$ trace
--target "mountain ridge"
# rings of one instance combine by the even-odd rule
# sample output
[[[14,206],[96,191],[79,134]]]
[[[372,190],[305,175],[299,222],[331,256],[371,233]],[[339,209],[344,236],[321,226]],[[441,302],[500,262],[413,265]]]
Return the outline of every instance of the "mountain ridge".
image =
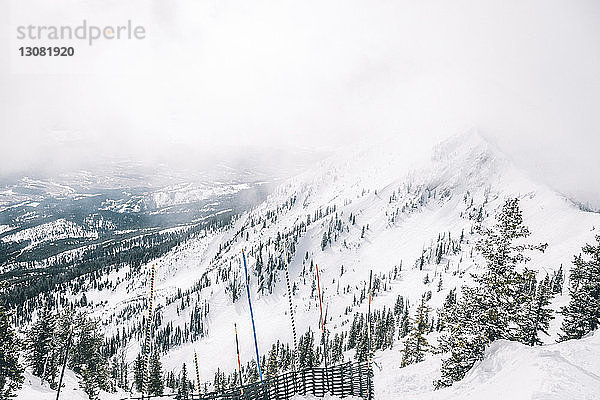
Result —
[[[568,272],[571,259],[586,241],[592,241],[595,226],[600,226],[600,215],[581,211],[569,201],[544,185],[532,181],[476,132],[447,139],[426,155],[391,143],[345,150],[321,162],[312,169],[285,181],[260,204],[233,220],[229,227],[212,231],[184,243],[152,262],[157,268],[153,333],[159,339],[165,371],[179,370],[184,362],[191,364],[190,354],[196,349],[201,360],[200,373],[202,382],[211,381],[216,370],[234,371],[233,322],[238,324],[242,359],[245,364],[254,357],[248,306],[246,302],[241,250],[246,249],[260,354],[266,354],[275,342],[292,343],[283,263],[288,263],[293,289],[294,312],[298,334],[317,331],[319,318],[313,264],[319,264],[327,324],[332,334],[349,332],[354,314],[366,312],[364,293],[371,268],[380,287],[374,293],[373,310],[392,309],[400,296],[409,301],[411,310],[422,294],[429,293],[432,308],[441,306],[449,290],[471,283],[470,274],[480,272],[482,261],[473,248],[478,236],[474,229],[477,224],[492,225],[497,210],[508,197],[519,197],[526,223],[532,231],[531,242],[548,242],[548,250],[544,254],[532,256],[530,266],[541,274],[553,274],[561,266]],[[143,309],[147,303],[150,262],[137,270],[124,268],[103,278],[106,289],[85,289],[89,312],[102,317],[109,339],[125,331],[127,341],[120,337],[130,362],[136,357],[143,335]],[[544,341],[553,342],[561,322],[559,317],[552,322],[550,334]],[[554,299],[553,308],[557,309],[567,301],[566,293]],[[342,357],[352,359],[355,349],[347,349]]]

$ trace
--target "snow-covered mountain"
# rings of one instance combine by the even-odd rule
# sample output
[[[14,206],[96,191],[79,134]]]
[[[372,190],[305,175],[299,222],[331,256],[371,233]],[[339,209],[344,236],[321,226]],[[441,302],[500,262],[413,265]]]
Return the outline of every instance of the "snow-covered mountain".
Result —
[[[475,132],[451,138],[425,153],[409,143],[388,142],[346,149],[282,184],[261,204],[237,218],[227,228],[207,230],[140,268],[124,267],[77,288],[84,291],[88,310],[103,320],[107,337],[126,350],[129,362],[137,355],[144,337],[143,322],[149,289],[150,264],[156,264],[154,337],[159,343],[164,369],[178,371],[184,362],[192,366],[194,350],[199,355],[201,380],[211,382],[217,368],[228,373],[236,368],[234,322],[238,325],[242,363],[254,358],[252,330],[245,290],[241,251],[246,249],[259,350],[265,355],[275,342],[292,343],[284,267],[286,259],[293,288],[294,317],[299,335],[309,330],[318,331],[319,307],[315,286],[315,263],[319,267],[327,325],[332,335],[349,331],[355,314],[366,311],[365,291],[371,269],[375,278],[374,310],[393,309],[399,295],[413,307],[424,293],[431,292],[430,306],[440,308],[449,290],[471,282],[471,273],[480,270],[482,263],[474,248],[478,235],[473,228],[477,224],[489,225],[506,198],[518,197],[533,242],[549,243],[544,254],[534,254],[528,265],[542,276],[556,272],[561,265],[568,272],[573,256],[598,233],[600,214],[583,211],[569,200],[525,175],[492,145]],[[401,358],[396,334],[396,347],[376,354],[375,361],[384,369],[376,370],[376,393],[380,374],[389,374],[389,367]],[[543,338],[546,343],[555,342],[561,318],[553,319],[550,335]],[[552,307],[557,308],[567,302],[566,294],[556,297]],[[78,300],[83,293],[70,292],[67,297]],[[346,360],[353,357],[354,349],[344,353]],[[431,380],[420,389],[433,388]]]

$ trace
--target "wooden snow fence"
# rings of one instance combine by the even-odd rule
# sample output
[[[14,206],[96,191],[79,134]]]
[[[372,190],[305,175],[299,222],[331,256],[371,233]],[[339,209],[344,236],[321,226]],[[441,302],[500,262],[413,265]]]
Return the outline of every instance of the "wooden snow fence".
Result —
[[[340,397],[355,396],[367,400],[374,399],[372,376],[372,368],[367,366],[367,362],[348,362],[326,368],[311,368],[288,372],[272,377],[265,378],[262,383],[258,382],[223,391],[217,391],[199,395],[195,393],[188,396],[187,400],[289,400],[296,394],[303,395],[312,395],[318,397],[323,397],[328,393]],[[178,398],[174,393],[169,395],[144,397],[146,399],[169,398]],[[135,397],[136,400],[142,397]]]

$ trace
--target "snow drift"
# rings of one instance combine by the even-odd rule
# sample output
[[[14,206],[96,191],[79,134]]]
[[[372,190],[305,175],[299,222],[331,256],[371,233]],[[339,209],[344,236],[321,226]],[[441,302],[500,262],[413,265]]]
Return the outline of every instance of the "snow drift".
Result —
[[[396,399],[400,396],[417,400],[466,400],[511,399],[562,400],[566,399],[579,400],[600,399],[600,330],[593,335],[580,340],[574,340],[537,347],[531,347],[515,342],[500,340],[493,343],[486,352],[483,360],[475,365],[462,380],[452,387],[436,391],[432,391],[432,381],[439,377],[439,362],[432,356],[424,362],[401,369],[388,366],[375,371],[376,399]],[[380,357],[380,362],[386,363],[398,355],[384,354]],[[392,350],[385,353],[393,353],[399,350]]]

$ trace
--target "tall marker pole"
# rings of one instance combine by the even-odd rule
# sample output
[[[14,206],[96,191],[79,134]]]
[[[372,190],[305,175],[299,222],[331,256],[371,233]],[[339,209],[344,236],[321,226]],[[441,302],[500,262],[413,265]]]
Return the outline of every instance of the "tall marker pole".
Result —
[[[240,354],[239,349],[239,345],[237,329],[237,325],[234,323],[235,336],[236,342],[236,349],[237,355],[238,369],[240,384],[241,395],[243,396],[243,384],[241,368]]]
[[[144,368],[142,378],[142,400],[143,398],[147,383],[147,378],[148,366],[150,347],[150,336],[152,320],[153,300],[154,283],[155,273],[155,266],[153,263],[151,272],[150,291],[149,302],[148,317],[146,329],[146,334],[144,346]]]
[[[323,333],[325,332],[323,316],[322,299],[320,285],[320,281],[318,265],[316,264],[315,263],[317,277],[318,293],[319,298],[320,314],[320,323]]]
[[[287,258],[287,244],[284,239],[284,261],[286,277],[288,297],[289,303],[290,314],[291,324],[293,336],[293,346],[294,344],[292,359],[292,369],[295,370],[296,359],[297,351],[297,337],[295,325],[293,308],[292,295]]]
[[[367,329],[367,373],[368,377],[367,384],[367,400],[370,400],[370,366],[371,344],[371,313],[372,291],[372,270],[370,271],[369,286],[369,294],[368,311],[367,322],[368,320]]]
[[[318,266],[319,265],[315,264],[317,277],[318,292],[319,296],[320,314],[321,327],[322,331],[322,336],[324,355],[325,370],[327,375],[328,362],[327,361],[327,342],[325,326],[325,321],[323,315],[322,298],[320,284],[320,279]],[[329,382],[326,375],[327,382],[329,385]]]
[[[194,351],[194,355],[195,369],[197,382],[198,390],[198,394],[200,398],[201,392],[201,386],[199,378],[199,372],[197,354],[195,350]]]
[[[59,398],[62,386],[65,370],[71,345],[73,331],[73,327],[71,326],[69,330],[69,333],[65,347],[65,351],[63,363],[58,387],[57,391],[56,400],[59,400]]]
[[[249,280],[246,260],[245,253],[243,249],[242,250],[243,260],[245,271],[246,280],[247,294],[249,305],[253,330],[255,348],[257,364],[260,380],[262,383],[263,379],[260,363],[260,359],[257,342],[256,331],[254,319],[252,306],[249,287]]]

